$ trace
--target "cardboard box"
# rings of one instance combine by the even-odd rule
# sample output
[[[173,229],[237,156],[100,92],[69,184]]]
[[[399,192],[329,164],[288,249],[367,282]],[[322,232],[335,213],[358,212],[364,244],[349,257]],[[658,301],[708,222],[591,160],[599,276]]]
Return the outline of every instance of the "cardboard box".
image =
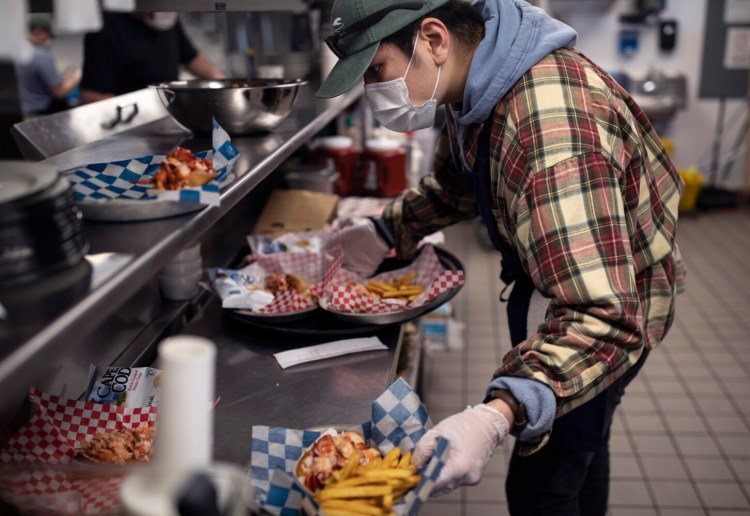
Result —
[[[270,238],[275,238],[285,233],[324,228],[329,226],[336,216],[336,208],[338,201],[338,195],[305,190],[286,190],[278,189],[273,190],[253,230],[253,234]]]

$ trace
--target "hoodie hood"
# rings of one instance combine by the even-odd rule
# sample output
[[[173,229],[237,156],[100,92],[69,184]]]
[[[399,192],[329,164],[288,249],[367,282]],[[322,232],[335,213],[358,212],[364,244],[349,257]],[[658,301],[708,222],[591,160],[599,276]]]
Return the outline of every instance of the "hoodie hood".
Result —
[[[571,27],[547,15],[545,11],[522,0],[474,0],[473,5],[480,10],[485,21],[485,35],[476,50],[469,70],[462,109],[456,118],[459,128],[459,142],[463,143],[463,135],[468,125],[482,122],[488,117],[497,103],[518,80],[534,65],[550,53],[560,48],[573,48],[578,35]]]

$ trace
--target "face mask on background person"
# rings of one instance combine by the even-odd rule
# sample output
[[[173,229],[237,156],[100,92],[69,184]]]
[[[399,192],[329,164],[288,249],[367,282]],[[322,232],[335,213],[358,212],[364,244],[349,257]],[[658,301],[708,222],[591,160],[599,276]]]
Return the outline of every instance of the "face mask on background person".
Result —
[[[151,17],[145,17],[144,22],[150,27],[156,30],[163,31],[171,29],[176,24],[178,16],[178,12],[153,12]]]
[[[414,48],[406,70],[404,76],[390,81],[370,84],[365,84],[365,92],[374,117],[380,124],[391,130],[398,132],[409,132],[425,128],[431,127],[434,123],[437,106],[437,102],[434,97],[439,84],[441,65],[439,68],[435,86],[430,99],[419,106],[414,106],[410,99],[408,89],[405,80],[413,60],[416,50],[417,35],[415,39]]]

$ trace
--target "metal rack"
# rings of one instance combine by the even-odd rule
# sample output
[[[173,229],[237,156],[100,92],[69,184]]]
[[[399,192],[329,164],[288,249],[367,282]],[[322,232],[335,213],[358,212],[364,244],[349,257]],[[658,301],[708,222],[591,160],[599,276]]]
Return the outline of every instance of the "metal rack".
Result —
[[[244,11],[281,11],[302,12],[309,8],[307,0],[224,0],[220,1],[210,0],[136,0],[136,11],[170,11],[195,12],[202,11],[207,12]],[[53,12],[53,0],[29,0],[29,12]]]
[[[0,413],[8,420],[31,384],[76,398],[84,391],[88,363],[111,363],[120,356],[139,357],[176,318],[185,317],[185,307],[162,303],[154,280],[158,272],[175,254],[195,241],[201,241],[210,265],[226,265],[238,251],[238,244],[252,227],[252,217],[262,206],[273,171],[294,152],[360,97],[361,90],[352,91],[334,101],[320,100],[314,97],[315,85],[302,86],[293,114],[273,132],[262,135],[232,138],[241,155],[235,167],[236,180],[222,193],[220,206],[211,206],[192,214],[152,221],[123,223],[85,222],[84,231],[91,245],[91,253],[117,253],[130,255],[130,260],[101,285],[64,311],[61,315],[43,325],[30,337],[0,351]],[[171,119],[161,119],[65,152],[43,161],[64,170],[82,164],[111,159],[118,155],[138,156],[164,154],[178,144],[198,150],[211,147],[208,138],[186,138],[186,134],[173,131],[158,132],[155,128],[169,126]]]

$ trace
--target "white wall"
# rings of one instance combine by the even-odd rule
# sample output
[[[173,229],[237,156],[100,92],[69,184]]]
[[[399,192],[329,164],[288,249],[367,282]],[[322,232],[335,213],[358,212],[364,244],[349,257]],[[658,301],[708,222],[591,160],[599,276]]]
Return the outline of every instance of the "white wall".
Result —
[[[662,136],[674,140],[674,160],[678,167],[686,167],[695,164],[707,167],[711,161],[712,144],[718,117],[719,100],[698,100],[706,10],[708,0],[667,0],[662,18],[676,19],[678,24],[677,47],[670,53],[663,53],[658,48],[657,26],[640,26],[640,39],[638,52],[630,58],[622,57],[618,50],[618,36],[622,26],[619,20],[619,14],[631,12],[635,0],[616,0],[595,2],[591,0],[547,0],[545,7],[558,17],[576,29],[579,35],[577,48],[607,70],[624,70],[631,76],[644,76],[650,67],[669,68],[683,72],[688,78],[688,106],[675,117],[662,131]],[[726,122],[734,121],[734,128],[724,136],[723,153],[727,153],[733,144],[747,106],[741,99],[732,99],[726,103]],[[721,185],[732,188],[739,188],[743,185],[744,165],[741,156],[733,167],[729,180]]]

